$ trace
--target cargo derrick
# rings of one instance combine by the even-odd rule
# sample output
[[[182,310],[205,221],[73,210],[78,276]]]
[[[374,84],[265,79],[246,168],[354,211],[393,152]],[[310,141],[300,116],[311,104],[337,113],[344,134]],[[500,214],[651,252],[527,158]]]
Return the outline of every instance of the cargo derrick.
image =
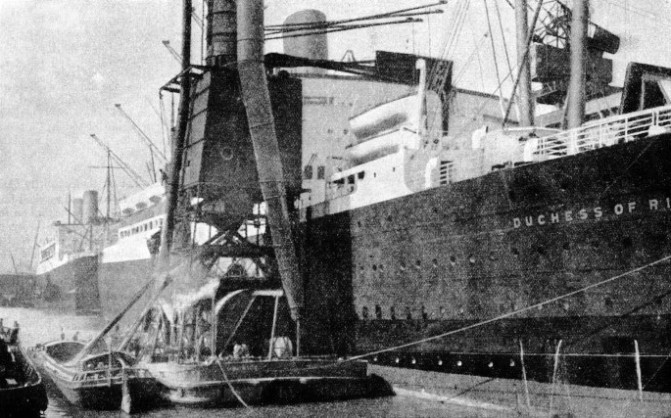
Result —
[[[570,39],[571,33],[572,11],[560,1],[552,1],[544,4],[539,17],[539,21],[534,32],[530,51],[531,81],[541,83],[543,88],[535,93],[536,101],[541,104],[548,104],[562,107],[566,99],[569,86],[569,80],[571,57]],[[603,53],[615,54],[618,50],[620,45],[619,37],[594,23],[587,22],[585,46],[586,54],[586,69],[585,92],[586,100],[602,97],[615,93],[618,89],[611,87],[613,63],[611,59],[604,58]]]

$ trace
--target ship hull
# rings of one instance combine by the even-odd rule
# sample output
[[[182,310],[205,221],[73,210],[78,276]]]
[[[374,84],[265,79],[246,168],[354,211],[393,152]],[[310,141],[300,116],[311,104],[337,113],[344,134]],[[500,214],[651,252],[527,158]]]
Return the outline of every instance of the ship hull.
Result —
[[[149,258],[145,259],[131,260],[112,262],[101,262],[98,274],[98,283],[100,294],[102,313],[106,319],[111,319],[124,309],[128,303],[142,286],[151,278],[154,266],[153,259]],[[147,293],[131,310],[124,318],[136,318],[145,306],[151,295]],[[122,320],[122,325],[126,325],[131,319]]]
[[[671,253],[671,135],[664,134],[556,160],[494,172],[479,178],[430,189],[404,197],[327,216],[310,216],[328,209],[315,207],[302,224],[301,251],[306,280],[306,335],[315,335],[305,346],[316,351],[334,348],[344,354],[386,350],[374,357],[380,364],[494,378],[521,378],[520,360],[511,367],[510,362],[525,352],[527,379],[550,383],[558,374],[565,383],[615,389],[636,390],[641,380],[644,391],[671,392],[670,371],[664,360],[671,348],[671,299],[670,266],[667,258]]]
[[[407,396],[434,401],[466,406],[475,413],[481,410],[486,417],[493,413],[502,417],[530,416],[625,417],[637,416],[654,417],[668,417],[668,406],[671,401],[671,393],[642,392],[567,384],[560,380],[554,383],[540,383],[528,380],[501,378],[490,378],[471,375],[432,372],[406,368],[391,367],[372,365],[370,370],[392,384],[397,396]]]
[[[40,296],[36,307],[81,315],[96,314],[100,312],[100,304],[97,279],[98,259],[96,255],[78,257],[77,258],[37,276],[37,281],[40,291]]]

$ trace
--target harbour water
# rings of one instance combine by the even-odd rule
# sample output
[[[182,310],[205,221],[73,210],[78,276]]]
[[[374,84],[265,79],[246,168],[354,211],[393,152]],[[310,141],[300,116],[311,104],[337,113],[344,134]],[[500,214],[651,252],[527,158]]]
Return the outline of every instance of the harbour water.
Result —
[[[499,417],[502,412],[443,403],[407,396],[397,396],[382,399],[365,399],[342,402],[322,403],[244,408],[214,409],[198,409],[179,407],[168,407],[136,415],[137,416],[156,418],[161,417],[174,418],[188,416],[192,418],[227,417],[317,417],[379,417]],[[84,340],[91,338],[106,324],[99,316],[78,316],[20,308],[0,308],[0,317],[7,323],[19,322],[21,343],[26,347],[59,339],[62,332],[70,339],[77,333],[77,338]],[[106,418],[128,416],[120,411],[92,411],[82,410],[69,405],[56,388],[46,380],[50,406],[46,412],[46,418],[70,417],[75,418],[101,417]]]

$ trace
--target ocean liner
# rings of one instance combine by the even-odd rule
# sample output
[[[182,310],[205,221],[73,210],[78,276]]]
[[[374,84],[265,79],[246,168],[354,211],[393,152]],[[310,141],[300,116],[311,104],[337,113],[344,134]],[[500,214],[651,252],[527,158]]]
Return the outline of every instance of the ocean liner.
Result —
[[[76,314],[94,314],[100,312],[97,277],[98,261],[98,254],[104,243],[106,226],[98,212],[97,191],[86,191],[81,198],[72,199],[68,206],[68,222],[55,221],[43,234],[42,241],[39,246],[38,263],[36,270],[35,307],[53,309]]]
[[[214,257],[247,254],[270,277],[281,276],[292,310],[300,311],[302,347],[307,352],[367,356],[373,363],[459,375],[553,383],[557,380],[584,387],[643,392],[671,392],[668,363],[671,291],[665,278],[669,273],[670,154],[671,70],[638,63],[629,64],[623,90],[611,87],[612,63],[603,53],[617,54],[620,38],[586,20],[586,11],[571,11],[559,1],[551,11],[537,5],[528,30],[526,2],[517,1],[519,40],[518,112],[511,112],[511,101],[453,86],[450,60],[380,51],[371,62],[328,61],[325,16],[315,11],[301,12],[283,26],[282,31],[299,30],[301,37],[285,37],[285,54],[266,54],[265,61],[280,158],[282,182],[287,193],[300,279],[289,284],[284,278],[295,273],[282,262],[291,257],[279,252],[275,266],[266,247],[242,240],[236,232],[264,199],[258,182],[271,183],[259,161],[250,133],[235,61],[235,2],[216,0],[209,3],[207,66],[191,66],[166,85],[169,90],[188,77],[188,89],[182,98],[189,110],[184,126],[184,155],[180,160],[178,219],[198,219],[219,231],[198,250],[206,270]],[[189,228],[178,229],[172,240],[177,250],[189,251]],[[472,381],[457,379],[459,390],[473,391]],[[529,87],[532,80],[543,85],[532,101]],[[544,104],[555,110],[536,115],[533,104]],[[203,276],[185,279],[192,288],[203,284]]]

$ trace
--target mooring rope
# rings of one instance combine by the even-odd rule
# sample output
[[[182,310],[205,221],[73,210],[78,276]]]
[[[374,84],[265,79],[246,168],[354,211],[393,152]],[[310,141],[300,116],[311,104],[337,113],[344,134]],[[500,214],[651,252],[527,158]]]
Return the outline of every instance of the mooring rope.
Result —
[[[378,354],[389,352],[422,344],[428,342],[441,339],[446,337],[452,335],[490,324],[497,321],[511,317],[530,310],[539,308],[546,305],[553,303],[617,280],[648,268],[662,263],[671,260],[671,255],[665,257],[628,271],[601,281],[541,302],[482,321],[470,325],[433,336],[383,349],[377,350],[347,358],[343,362],[361,359]]]
[[[223,366],[222,366],[220,358],[217,356],[215,356],[215,360],[221,371],[225,381],[233,394],[242,405],[247,408],[250,408],[248,404],[247,404],[237,392],[228,378],[226,374]]]

